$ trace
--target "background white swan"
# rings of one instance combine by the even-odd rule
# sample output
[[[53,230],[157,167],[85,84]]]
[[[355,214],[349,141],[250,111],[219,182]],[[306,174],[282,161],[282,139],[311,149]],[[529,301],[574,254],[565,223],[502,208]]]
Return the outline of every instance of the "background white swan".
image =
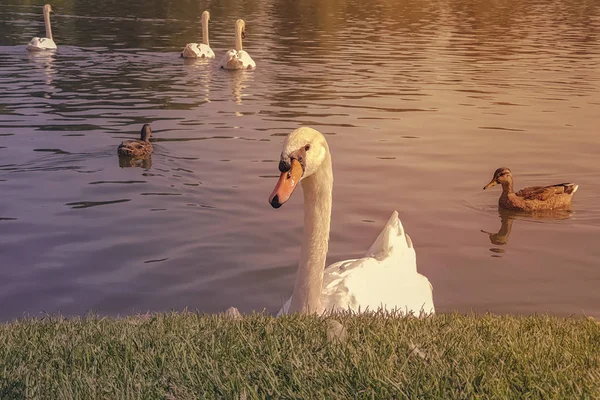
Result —
[[[45,23],[46,37],[41,38],[39,37],[35,37],[29,42],[27,46],[27,50],[32,51],[49,50],[53,50],[58,48],[53,40],[50,22],[50,13],[53,12],[50,4],[46,4],[43,8],[44,21]]]
[[[245,22],[241,19],[236,20],[235,43],[235,48],[228,51],[221,60],[221,68],[234,70],[241,69],[252,69],[256,67],[256,64],[246,51],[242,50],[242,39],[245,38]]]
[[[181,57],[186,58],[215,58],[215,54],[209,45],[209,27],[210,15],[209,11],[204,10],[201,17],[202,31],[202,43],[187,43],[181,54]]]
[[[432,287],[427,278],[417,272],[415,252],[410,238],[405,232],[395,210],[375,241],[363,258],[338,262],[324,269],[328,247],[331,213],[333,181],[332,164],[328,145],[323,135],[314,129],[302,127],[289,134],[285,141],[279,166],[281,176],[268,202],[277,209],[288,200],[298,183],[302,182],[304,197],[304,231],[299,266],[292,295],[278,314],[295,312],[318,313],[331,310],[374,311],[380,308],[418,315],[434,313]]]

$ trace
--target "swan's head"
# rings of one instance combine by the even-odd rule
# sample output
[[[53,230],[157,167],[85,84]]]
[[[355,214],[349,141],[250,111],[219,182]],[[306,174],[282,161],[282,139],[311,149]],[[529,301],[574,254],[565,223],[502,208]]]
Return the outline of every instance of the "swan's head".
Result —
[[[237,32],[241,35],[242,39],[245,39],[246,36],[245,31],[245,23],[242,19],[238,19],[236,22],[236,32]]]
[[[150,124],[144,124],[141,130],[141,140],[146,141],[150,140],[149,139],[152,135],[151,127]]]
[[[269,203],[275,208],[281,207],[291,196],[298,183],[314,174],[321,166],[329,151],[327,143],[324,136],[319,132],[311,128],[306,127],[302,127],[295,130],[288,135],[284,143],[279,164],[279,169],[281,173],[279,180],[269,198]]]
[[[45,4],[43,8],[43,12],[47,14],[52,13],[53,11],[50,4]]]
[[[203,23],[207,23],[210,22],[210,14],[208,10],[204,10],[201,16],[201,19]]]
[[[483,190],[485,190],[494,186],[498,184],[502,184],[506,182],[508,182],[512,180],[512,175],[510,169],[506,168],[498,168],[495,172],[492,180],[485,186],[484,186]]]

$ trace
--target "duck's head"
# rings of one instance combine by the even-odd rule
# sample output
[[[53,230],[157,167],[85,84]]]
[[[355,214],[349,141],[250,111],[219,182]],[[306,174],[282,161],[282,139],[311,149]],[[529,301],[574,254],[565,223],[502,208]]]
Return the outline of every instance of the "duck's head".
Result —
[[[483,190],[489,189],[490,188],[498,184],[502,184],[506,182],[510,182],[512,179],[512,175],[510,169],[506,168],[498,168],[494,173],[493,179],[485,186],[484,186]]]
[[[43,12],[48,14],[53,12],[52,8],[50,4],[45,4],[43,8]]]
[[[236,22],[236,31],[239,32],[243,40],[244,39],[246,38],[245,29],[245,23],[242,19],[238,19]]]
[[[141,130],[141,140],[145,141],[149,141],[149,138],[152,137],[152,133],[150,124],[144,124]]]
[[[210,22],[210,14],[208,10],[204,10],[201,16],[201,19],[203,23],[207,23]]]
[[[302,127],[295,130],[288,135],[284,142],[279,165],[279,169],[281,173],[280,177],[272,193],[269,198],[269,203],[275,208],[281,207],[291,196],[298,183],[314,174],[321,166],[329,151],[327,143],[323,135],[319,132],[311,128],[306,127]]]

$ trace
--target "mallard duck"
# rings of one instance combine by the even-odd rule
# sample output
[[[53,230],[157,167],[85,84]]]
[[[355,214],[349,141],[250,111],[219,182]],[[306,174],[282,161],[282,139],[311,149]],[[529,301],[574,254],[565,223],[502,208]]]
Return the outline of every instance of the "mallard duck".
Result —
[[[569,207],[573,194],[578,190],[578,185],[571,183],[563,183],[547,186],[538,186],[526,187],[515,193],[513,189],[513,180],[511,171],[507,168],[498,168],[495,172],[492,180],[483,189],[485,190],[498,184],[502,185],[503,190],[499,200],[499,206],[506,209],[521,211],[534,211],[551,210]]]
[[[149,124],[144,124],[141,130],[141,140],[131,140],[123,141],[118,147],[118,155],[122,156],[137,157],[144,156],[149,154],[153,152],[153,147],[149,140],[152,135],[151,128]]]

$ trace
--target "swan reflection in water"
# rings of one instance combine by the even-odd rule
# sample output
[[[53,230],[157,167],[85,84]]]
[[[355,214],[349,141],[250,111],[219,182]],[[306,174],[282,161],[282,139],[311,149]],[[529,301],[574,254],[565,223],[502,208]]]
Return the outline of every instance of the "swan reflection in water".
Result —
[[[234,97],[236,104],[241,105],[244,96],[245,96],[244,92],[248,85],[247,80],[253,81],[253,72],[245,71],[237,71],[232,73],[232,77],[231,81],[232,83],[232,93]]]
[[[557,210],[532,213],[526,214],[528,213],[517,212],[504,209],[498,209],[499,216],[501,220],[501,226],[497,233],[489,232],[481,229],[481,232],[486,233],[489,237],[491,243],[498,246],[507,246],[514,220],[518,218],[524,219],[537,220],[541,222],[540,220],[562,220],[570,218],[573,213],[569,210]],[[498,254],[507,252],[504,248],[494,247],[489,249],[493,253],[492,257],[501,257]]]
[[[151,155],[149,155],[145,157],[136,157],[122,156],[118,156],[119,162],[119,167],[123,168],[136,167],[142,168],[148,170],[152,167],[152,159]]]
[[[199,90],[203,93],[190,92],[194,99],[202,98],[204,102],[211,102],[211,88],[213,77],[213,66],[211,66],[209,58],[184,58],[184,65],[188,66],[189,75],[187,75],[184,85],[187,87],[195,88]]]
[[[54,78],[57,72],[54,65],[56,56],[55,52],[41,51],[43,52],[33,52],[28,52],[28,58],[34,65],[36,72],[35,77],[38,77],[42,75],[37,73],[38,72],[43,72],[44,82],[47,87],[45,89],[50,92],[54,92],[56,88],[53,84]],[[53,93],[49,93],[44,96],[47,98]]]

